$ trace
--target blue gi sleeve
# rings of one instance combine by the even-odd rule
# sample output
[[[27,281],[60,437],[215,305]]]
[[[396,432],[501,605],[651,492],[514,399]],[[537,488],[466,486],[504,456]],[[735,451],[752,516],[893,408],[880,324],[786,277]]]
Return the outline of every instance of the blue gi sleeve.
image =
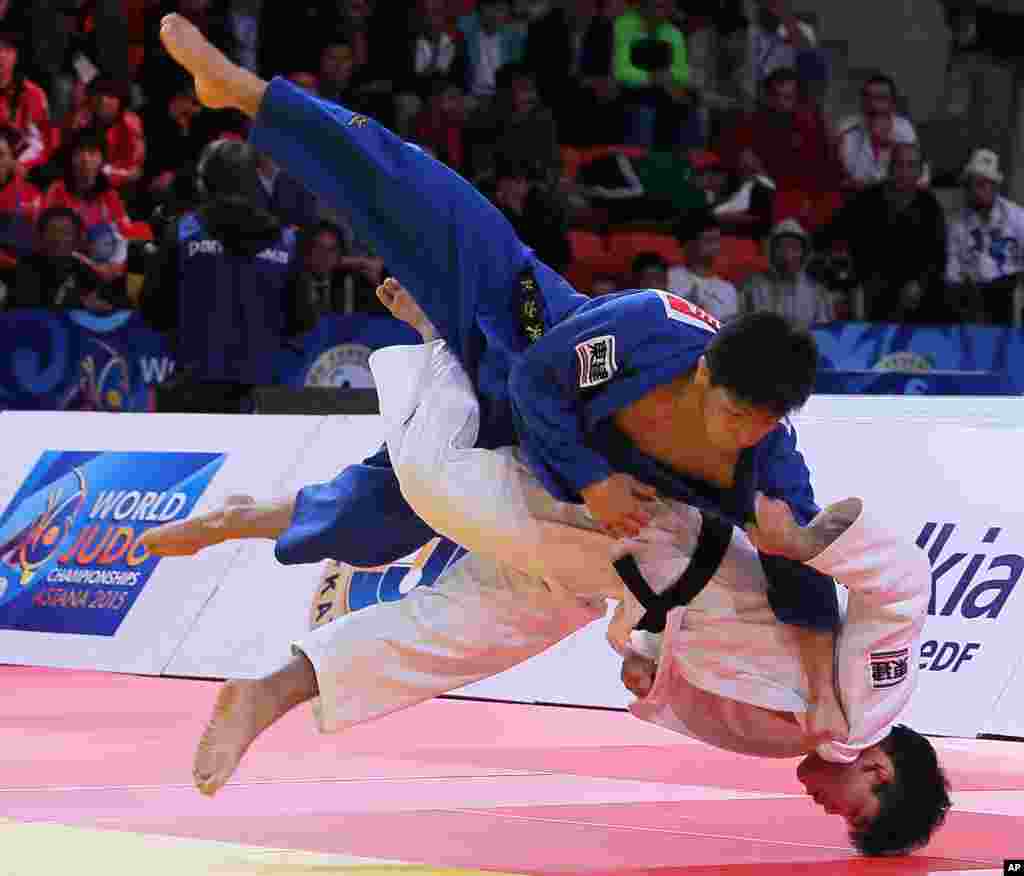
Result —
[[[310,95],[279,76],[269,84],[249,138],[254,147],[270,155],[293,178],[349,217],[356,232],[371,244],[456,352],[474,378],[481,334],[476,321],[515,319],[514,293],[519,273],[530,261],[530,252],[519,240],[509,222],[481,193],[455,172],[369,118]]]
[[[769,584],[767,597],[777,619],[782,623],[819,630],[836,630],[839,622],[838,599],[834,580],[807,565],[781,557],[759,554]],[[796,429],[786,419],[764,445],[759,462],[758,487],[766,496],[787,501],[800,525],[806,525],[820,510],[815,501],[809,471],[802,455],[797,448]]]
[[[693,368],[707,344],[710,328],[698,328],[682,319],[669,303],[680,299],[645,289],[593,300],[551,328],[518,358],[510,374],[510,394],[521,446],[535,474],[554,497],[568,501],[579,501],[580,490],[613,474],[607,459],[587,445],[586,434],[599,420],[607,417],[660,384],[664,384]]]
[[[390,465],[385,447],[360,464],[348,466],[329,483],[308,485],[299,490],[290,527],[279,537],[275,546],[275,557],[284,565],[311,563],[332,559],[358,567],[372,567],[394,562],[414,552],[435,537],[436,533],[414,513],[402,496],[397,478]]]

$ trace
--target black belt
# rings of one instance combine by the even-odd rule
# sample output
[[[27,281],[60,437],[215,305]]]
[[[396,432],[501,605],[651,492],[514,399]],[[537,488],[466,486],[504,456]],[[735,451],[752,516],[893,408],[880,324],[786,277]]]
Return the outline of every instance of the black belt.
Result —
[[[733,527],[730,523],[712,512],[700,511],[702,522],[695,550],[686,569],[674,583],[661,594],[655,593],[641,573],[633,555],[626,555],[613,563],[614,567],[622,580],[646,611],[635,628],[661,634],[664,629],[668,612],[674,607],[688,605],[705,587],[717,571],[730,545]]]

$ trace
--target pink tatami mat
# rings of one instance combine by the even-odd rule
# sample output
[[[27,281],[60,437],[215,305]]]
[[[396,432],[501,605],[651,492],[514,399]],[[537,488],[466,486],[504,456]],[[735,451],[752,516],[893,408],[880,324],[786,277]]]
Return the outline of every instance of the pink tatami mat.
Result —
[[[1004,857],[1024,857],[1024,744],[937,739],[956,791],[956,809],[929,848],[905,859],[862,860],[849,849],[842,820],[823,815],[801,792],[792,761],[769,761],[726,754],[645,724],[621,712],[452,700],[436,701],[336,736],[317,735],[306,707],[287,716],[254,745],[233,782],[212,800],[201,797],[190,786],[191,753],[218,689],[214,683],[0,666],[0,816],[24,832],[43,823],[91,831],[102,837],[144,836],[102,867],[107,874],[146,872],[138,852],[167,837],[334,855],[316,873],[347,873],[381,860],[404,862],[423,874],[451,868],[522,874],[760,874],[829,876],[999,870]],[[259,870],[206,869],[211,872],[308,873],[314,867],[272,870],[262,857]]]

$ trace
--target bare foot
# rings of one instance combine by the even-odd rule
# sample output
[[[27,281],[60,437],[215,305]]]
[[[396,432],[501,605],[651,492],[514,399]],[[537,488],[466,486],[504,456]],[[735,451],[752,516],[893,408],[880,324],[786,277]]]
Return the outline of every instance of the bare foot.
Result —
[[[201,793],[212,796],[230,779],[248,748],[259,735],[294,707],[317,696],[319,692],[314,668],[305,656],[296,655],[288,664],[270,675],[257,680],[239,680],[226,682],[219,692],[211,718],[198,744],[194,760],[193,773],[194,783]]]
[[[436,330],[409,292],[394,278],[389,277],[377,288],[376,293],[378,298],[394,317],[408,324],[420,334],[425,342],[430,342],[438,337]]]
[[[235,512],[239,509],[256,503],[252,497],[244,495],[232,495],[227,498],[221,508],[193,518],[172,522],[147,530],[139,540],[152,555],[163,557],[190,556],[203,549],[239,536]]]
[[[232,65],[228,58],[209,42],[193,24],[181,15],[171,14],[163,17],[161,21],[160,38],[170,56],[194,77],[198,99],[205,106],[212,109],[232,108],[235,104],[235,97],[230,86]]]
[[[200,740],[194,757],[193,778],[197,789],[205,795],[212,796],[229,780],[252,742],[281,715],[279,701],[266,680],[227,681],[219,692],[212,716]]]

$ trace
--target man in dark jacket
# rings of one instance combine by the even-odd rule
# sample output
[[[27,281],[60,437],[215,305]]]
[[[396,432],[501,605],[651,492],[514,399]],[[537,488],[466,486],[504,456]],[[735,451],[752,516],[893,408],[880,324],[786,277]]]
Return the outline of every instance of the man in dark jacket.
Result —
[[[900,144],[892,150],[890,178],[858,193],[819,235],[818,250],[828,250],[834,241],[845,241],[849,244],[856,272],[863,280],[867,297],[867,318],[873,321],[930,323],[948,321],[944,291],[947,231],[943,209],[933,193],[918,187],[922,163],[920,149],[916,144]]]
[[[257,206],[260,198],[255,152],[249,145],[231,140],[217,140],[205,149],[196,172],[202,203],[169,224],[160,247],[147,268],[141,303],[142,314],[155,329],[171,332],[176,340],[178,367],[173,382],[158,395],[158,410],[186,412],[244,412],[251,409],[251,388],[272,383],[275,354],[285,338],[310,327],[314,317],[297,311],[299,298],[294,289],[298,263],[295,231],[283,228],[280,220]]]

